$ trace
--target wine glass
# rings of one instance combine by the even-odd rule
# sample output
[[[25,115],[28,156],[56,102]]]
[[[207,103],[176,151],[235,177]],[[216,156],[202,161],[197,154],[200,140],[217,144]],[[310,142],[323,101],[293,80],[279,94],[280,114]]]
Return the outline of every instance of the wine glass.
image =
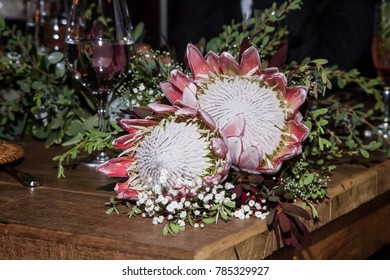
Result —
[[[381,129],[384,138],[390,138],[390,68],[390,0],[382,0],[382,2],[376,6],[375,15],[374,30],[374,34],[372,42],[372,54],[374,65],[376,69],[378,74],[382,79],[384,84],[383,91],[383,98],[384,108],[383,123],[378,127]]]
[[[126,0],[73,0],[66,31],[65,44],[65,49],[66,61],[69,69],[76,79],[80,81],[84,86],[92,95],[96,101],[98,118],[98,127],[100,131],[107,132],[109,127],[107,109],[108,101],[113,91],[131,70],[131,60],[133,56],[133,45],[134,43],[131,23],[126,2]],[[88,164],[94,166],[102,163],[109,159],[108,153],[104,150],[99,152],[98,156],[88,161]]]

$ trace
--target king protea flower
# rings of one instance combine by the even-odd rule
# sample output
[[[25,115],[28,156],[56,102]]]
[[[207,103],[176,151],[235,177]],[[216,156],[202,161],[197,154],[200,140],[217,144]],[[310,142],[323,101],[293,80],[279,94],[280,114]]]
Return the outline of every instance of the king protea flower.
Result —
[[[118,194],[118,198],[125,199],[137,199],[139,192],[143,190],[151,190],[156,194],[177,198],[195,195],[198,189],[206,185],[210,186],[220,183],[226,176],[230,168],[230,162],[225,142],[221,139],[198,118],[169,117],[160,121],[147,119],[129,119],[119,120],[120,125],[129,133],[115,140],[113,144],[116,148],[124,150],[118,158],[112,159],[97,167],[97,170],[111,177],[126,177],[126,181],[117,183],[115,190]]]
[[[219,56],[211,51],[204,57],[194,45],[189,44],[187,48],[187,61],[193,76],[188,77],[178,70],[172,70],[170,81],[161,83],[161,88],[172,106],[154,103],[148,106],[157,113],[173,112],[177,115],[199,116],[208,123],[214,126],[223,136],[232,157],[232,163],[235,168],[252,173],[277,173],[283,162],[302,152],[301,143],[309,134],[309,130],[302,122],[302,117],[298,110],[306,98],[307,88],[300,86],[288,87],[285,75],[276,68],[270,68],[262,69],[258,51],[253,47],[248,48],[242,55],[240,64],[237,62],[231,54],[225,52]]]

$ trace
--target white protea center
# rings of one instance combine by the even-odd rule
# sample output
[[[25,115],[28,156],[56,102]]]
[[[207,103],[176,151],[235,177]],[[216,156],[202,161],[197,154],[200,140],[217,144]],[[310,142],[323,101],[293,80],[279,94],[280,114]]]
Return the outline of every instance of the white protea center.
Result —
[[[200,107],[209,114],[216,122],[219,127],[223,127],[231,121],[233,117],[241,113],[245,114],[245,133],[242,140],[244,150],[254,144],[262,147],[264,156],[270,157],[281,145],[282,138],[286,131],[286,113],[287,109],[279,91],[278,90],[265,85],[260,80],[252,78],[235,76],[236,77],[226,77],[218,78],[202,85],[203,89],[203,94],[198,95]]]
[[[145,136],[140,142],[135,155],[136,159],[134,163],[133,170],[137,171],[140,180],[145,184],[155,189],[170,189],[185,184],[189,187],[195,187],[199,178],[206,175],[209,170],[215,163],[210,158],[210,141],[205,133],[202,132],[199,126],[196,122],[184,122],[164,121],[158,126],[154,126],[148,135]]]

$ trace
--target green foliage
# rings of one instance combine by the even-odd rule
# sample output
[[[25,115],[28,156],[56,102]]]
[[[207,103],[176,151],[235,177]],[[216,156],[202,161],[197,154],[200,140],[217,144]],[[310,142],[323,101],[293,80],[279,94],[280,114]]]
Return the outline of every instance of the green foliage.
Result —
[[[0,91],[0,138],[12,140],[26,134],[30,134],[39,139],[44,140],[46,147],[56,144],[61,144],[66,138],[73,137],[82,130],[83,123],[90,115],[89,110],[77,95],[75,90],[71,83],[65,67],[63,54],[59,52],[44,54],[37,52],[30,36],[25,36],[15,27],[9,27],[5,24],[4,19],[0,19],[0,34],[8,41],[0,50],[1,55],[0,64],[0,80],[2,84]],[[75,130],[77,123],[80,129]]]
[[[162,52],[155,50],[144,49],[146,50],[140,50],[133,60],[133,71],[117,89],[117,94],[120,96],[124,103],[127,103],[129,107],[142,106],[146,105],[162,97],[162,93],[160,87],[160,82],[169,79],[170,70],[176,69],[183,70],[181,65],[173,60],[168,52]]]
[[[217,53],[227,51],[234,55],[238,58],[241,44],[244,38],[248,38],[252,45],[256,46],[259,49],[261,57],[265,58],[269,58],[273,56],[279,48],[284,39],[285,40],[288,33],[286,27],[286,16],[291,11],[300,9],[301,5],[301,0],[289,0],[279,6],[275,3],[269,8],[261,12],[257,11],[254,12],[254,16],[240,23],[233,23],[230,25],[225,25],[222,32],[216,37],[207,42],[205,46],[202,42],[199,47],[207,52],[211,50]]]
[[[105,133],[98,130],[94,128],[92,128],[82,133],[78,133],[75,138],[77,138],[72,140],[72,144],[76,143],[73,147],[64,153],[53,158],[54,161],[58,161],[58,177],[65,177],[65,172],[64,163],[68,163],[70,160],[74,160],[83,152],[90,154],[94,151],[99,151],[112,148],[111,144],[115,136],[121,129],[112,122],[113,131]]]

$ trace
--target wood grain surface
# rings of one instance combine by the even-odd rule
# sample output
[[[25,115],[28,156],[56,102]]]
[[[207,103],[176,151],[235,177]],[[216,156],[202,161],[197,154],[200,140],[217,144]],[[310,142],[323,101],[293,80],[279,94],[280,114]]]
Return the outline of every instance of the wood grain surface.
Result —
[[[291,248],[277,248],[273,232],[268,231],[265,222],[254,218],[244,221],[234,219],[227,223],[222,222],[199,229],[187,228],[185,232],[174,236],[162,236],[163,225],[153,225],[150,219],[138,217],[130,219],[125,215],[106,215],[104,203],[113,195],[114,181],[88,167],[82,166],[67,170],[65,179],[57,179],[56,174],[56,163],[51,160],[53,156],[61,153],[63,149],[58,147],[45,149],[42,142],[27,140],[20,143],[25,151],[24,160],[17,166],[20,170],[34,174],[43,180],[44,185],[36,188],[25,188],[0,169],[0,259],[266,259],[363,259],[390,242],[390,225],[389,221],[390,207],[390,161],[374,164],[369,168],[362,164],[344,164],[337,169],[329,189],[329,199],[319,206],[320,218],[318,223],[308,222],[314,243],[302,252]]]

